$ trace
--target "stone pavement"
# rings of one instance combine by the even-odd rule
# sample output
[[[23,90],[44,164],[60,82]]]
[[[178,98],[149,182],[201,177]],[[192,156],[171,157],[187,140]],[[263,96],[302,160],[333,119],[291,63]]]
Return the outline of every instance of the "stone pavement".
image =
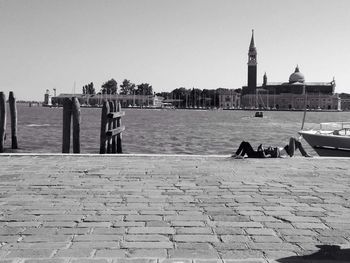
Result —
[[[331,263],[331,257],[350,262],[350,160],[338,158],[303,158],[235,160],[227,157],[193,156],[126,156],[40,155],[34,156],[18,155],[1,155],[0,160],[0,262],[66,262],[121,263],[126,262],[155,263],[182,262],[186,263],[237,262],[255,263],[260,262],[314,262],[320,254]],[[341,249],[336,252],[320,252],[318,245],[340,245]],[[301,257],[315,253],[316,257]]]

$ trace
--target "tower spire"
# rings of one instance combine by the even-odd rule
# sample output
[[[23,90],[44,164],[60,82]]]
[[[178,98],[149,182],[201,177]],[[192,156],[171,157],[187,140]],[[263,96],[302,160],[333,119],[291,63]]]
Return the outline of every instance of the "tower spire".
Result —
[[[257,85],[257,52],[254,41],[254,30],[252,30],[252,34],[250,43],[249,47],[248,56],[248,81],[247,85],[252,92],[255,92]]]
[[[250,45],[249,47],[249,51],[256,51],[256,49],[254,41],[254,29],[252,29],[252,33]]]
[[[263,85],[266,86],[267,84],[267,75],[265,71],[263,78]]]

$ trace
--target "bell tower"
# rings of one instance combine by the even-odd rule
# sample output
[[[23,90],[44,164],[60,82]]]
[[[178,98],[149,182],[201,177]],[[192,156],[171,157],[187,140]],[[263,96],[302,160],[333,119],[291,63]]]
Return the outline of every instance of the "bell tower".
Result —
[[[252,35],[248,53],[248,85],[247,85],[249,89],[250,90],[255,92],[257,85],[257,52],[254,41],[254,30],[252,30]]]

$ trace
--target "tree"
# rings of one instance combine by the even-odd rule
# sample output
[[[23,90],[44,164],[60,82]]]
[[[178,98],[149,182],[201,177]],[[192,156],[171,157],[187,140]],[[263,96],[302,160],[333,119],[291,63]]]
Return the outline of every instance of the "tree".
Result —
[[[96,92],[94,88],[93,82],[91,82],[91,83],[84,86],[83,86],[82,90],[83,88],[83,92],[84,96],[86,94],[93,95],[91,94],[96,94]]]
[[[112,77],[112,79],[104,83],[101,88],[101,93],[104,94],[116,94],[117,92],[117,83]]]
[[[189,101],[191,106],[194,107],[198,107],[202,104],[200,104],[201,100],[201,96],[202,90],[201,90],[197,88],[192,88],[192,90],[190,92],[189,97],[190,95],[190,99]]]
[[[135,84],[130,82],[130,80],[124,79],[123,83],[120,86],[121,90],[120,88],[120,94],[125,95],[130,95],[134,94],[136,85]]]
[[[177,107],[181,107],[184,108],[188,105],[186,105],[188,102],[188,95],[190,94],[190,90],[185,89],[187,88],[181,87],[176,89],[171,92],[172,96],[171,96],[173,99],[180,100],[176,102]]]
[[[153,91],[152,86],[147,83],[143,83],[138,85],[137,84],[136,95],[153,95]]]
[[[167,98],[171,97],[170,92],[163,92],[165,91],[156,93],[156,95],[164,98],[165,99],[169,99]]]

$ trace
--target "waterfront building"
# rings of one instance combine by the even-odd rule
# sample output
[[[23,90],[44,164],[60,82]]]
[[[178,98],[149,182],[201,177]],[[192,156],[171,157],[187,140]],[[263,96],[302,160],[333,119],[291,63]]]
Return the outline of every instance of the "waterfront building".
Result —
[[[52,104],[52,97],[49,90],[47,89],[44,95],[44,100],[43,105],[46,106],[51,106]]]
[[[154,95],[131,95],[109,94],[66,94],[64,93],[52,98],[52,103],[55,105],[62,105],[63,99],[68,98],[77,97],[81,105],[88,106],[101,106],[104,100],[115,100],[121,103],[122,108],[133,107],[148,107],[157,108],[162,107],[162,102],[164,98]]]
[[[241,96],[241,94],[237,92],[232,89],[218,89],[219,107],[223,109],[236,109],[240,108]]]
[[[341,97],[341,110],[349,111],[350,109],[350,94],[345,93],[341,93],[342,94],[339,94],[340,99]]]
[[[264,74],[262,84],[257,85],[257,51],[254,40],[254,31],[253,31],[249,47],[248,56],[248,77],[247,86],[242,87],[241,105],[243,108],[278,109],[283,110],[304,109],[305,107],[310,109],[333,110],[340,110],[340,99],[338,95],[334,93],[336,84],[334,79],[329,82],[305,82],[305,77],[300,71],[298,66],[296,66],[295,70],[290,76],[288,82],[268,82],[267,73]]]

